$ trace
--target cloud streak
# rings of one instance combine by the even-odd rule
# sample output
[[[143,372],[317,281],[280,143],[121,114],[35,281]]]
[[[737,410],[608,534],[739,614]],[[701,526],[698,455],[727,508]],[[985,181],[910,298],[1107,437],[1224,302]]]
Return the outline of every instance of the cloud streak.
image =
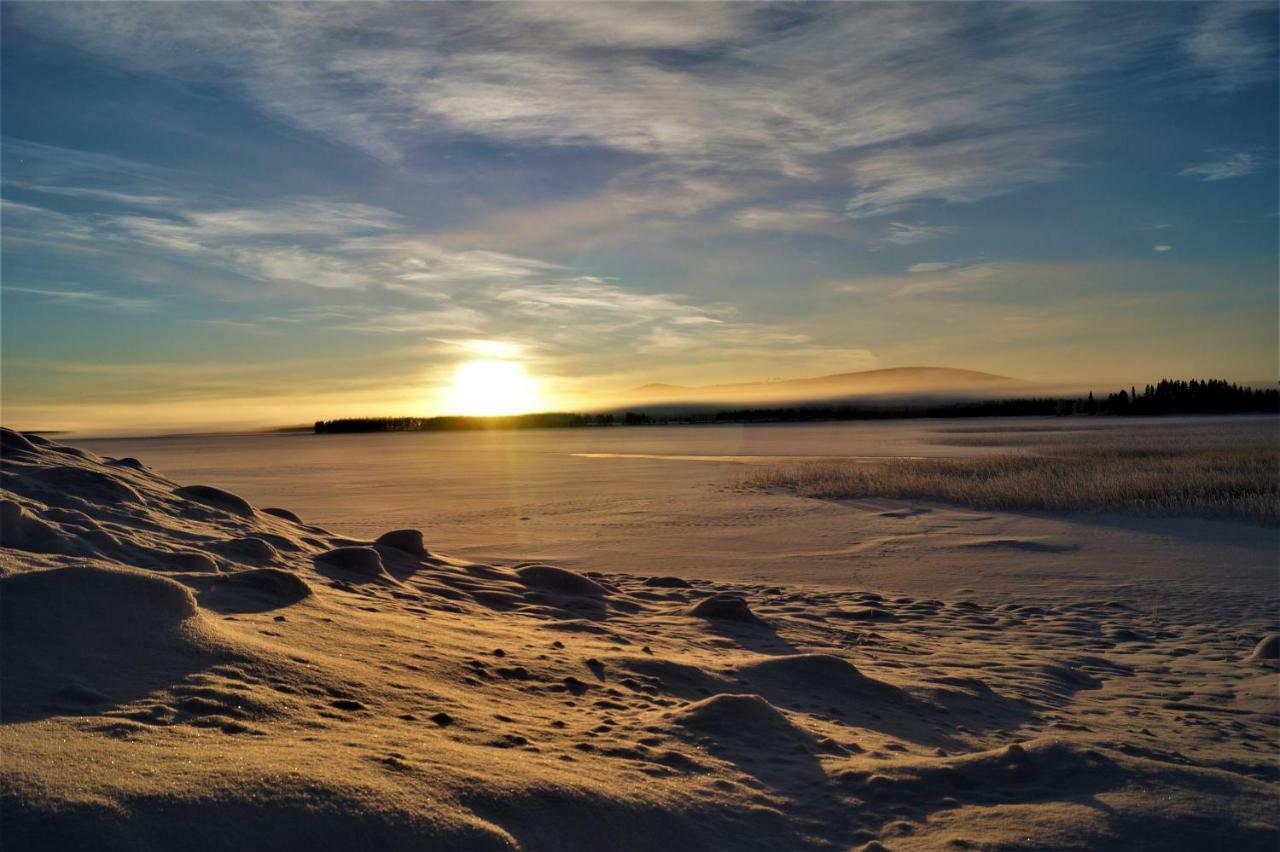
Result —
[[[434,138],[484,138],[501,144],[600,149],[659,163],[671,175],[734,175],[739,185],[847,186],[851,217],[884,216],[929,200],[962,205],[1067,175],[1068,126],[1082,126],[1077,108],[1069,123],[1059,118],[1103,72],[1136,67],[1183,32],[1172,22],[1125,7],[1082,7],[1047,4],[829,4],[789,10],[762,4],[671,4],[631,7],[584,4],[420,5],[269,4],[48,6],[16,10],[22,25],[68,40],[129,67],[192,78],[229,77],[264,111],[298,127],[394,162],[411,160],[427,128]],[[1220,74],[1229,57],[1237,57],[1233,80],[1253,79],[1258,57],[1239,60],[1243,14],[1207,12],[1200,28],[1185,44],[1193,61]],[[742,227],[772,229],[783,221],[753,208],[742,212]],[[824,217],[792,212],[788,223],[825,229]]]
[[[1241,152],[1233,154],[1221,160],[1211,161],[1191,166],[1179,172],[1179,176],[1186,176],[1195,177],[1202,181],[1218,181],[1245,176],[1256,172],[1263,164],[1262,158],[1254,154]]]
[[[911,223],[894,221],[889,223],[886,233],[882,239],[884,243],[900,246],[904,246],[936,239],[955,233],[958,229],[953,226],[932,225],[922,222]]]
[[[1194,31],[1185,41],[1185,49],[1195,63],[1208,73],[1210,86],[1220,92],[1235,90],[1257,82],[1276,78],[1276,52],[1274,14],[1275,4],[1243,2],[1214,2],[1203,5],[1200,19]]]
[[[738,227],[753,231],[799,232],[818,232],[831,231],[841,218],[834,214],[824,204],[809,202],[801,202],[781,207],[750,207],[740,210],[733,215],[733,221]]]
[[[217,270],[232,281],[264,283],[287,288],[354,289],[387,288],[429,297],[441,296],[441,290],[477,281],[518,281],[556,267],[542,261],[485,250],[448,251],[416,236],[393,212],[368,205],[303,199],[277,202],[265,207],[175,211],[163,216],[94,212],[72,215],[29,204],[5,201],[5,243],[58,247],[80,243],[99,252],[115,251],[127,263],[143,250],[153,262],[164,258],[176,265],[197,263],[203,271]]]
[[[699,353],[756,358],[844,356],[849,347],[827,349],[808,335],[780,324],[743,321],[733,305],[700,303],[676,292],[643,292],[620,281],[576,273],[572,268],[530,257],[483,249],[443,249],[391,211],[368,205],[303,198],[277,200],[264,207],[173,210],[162,216],[94,210],[72,215],[26,204],[6,204],[5,244],[36,240],[45,248],[78,242],[95,247],[95,269],[129,281],[145,280],[148,268],[167,260],[152,273],[153,285],[172,293],[177,270],[190,267],[216,273],[205,294],[224,301],[283,299],[296,303],[288,309],[252,320],[229,316],[204,316],[241,330],[263,327],[323,329],[346,335],[495,342],[539,361],[545,371],[628,368],[637,354],[656,356]],[[83,291],[20,289],[14,290],[67,304],[114,310],[142,310],[148,301]],[[146,256],[144,269],[136,266],[138,256]]]
[[[51,289],[46,287],[24,286],[5,284],[4,292],[10,294],[19,294],[37,297],[76,307],[113,312],[127,312],[148,311],[155,308],[155,300],[145,298],[134,298],[82,289]]]
[[[856,190],[845,209],[852,218],[881,216],[896,213],[925,201],[967,203],[1013,192],[1023,187],[1056,180],[1071,168],[1071,163],[1051,153],[1071,135],[1062,131],[994,135],[883,151],[858,160],[850,167]]]

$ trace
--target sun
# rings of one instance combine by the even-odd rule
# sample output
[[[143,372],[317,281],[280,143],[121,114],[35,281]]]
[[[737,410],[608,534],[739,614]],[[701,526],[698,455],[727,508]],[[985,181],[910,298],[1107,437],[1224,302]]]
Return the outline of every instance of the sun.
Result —
[[[528,376],[520,363],[511,361],[495,360],[472,360],[459,365],[452,384],[444,391],[443,410],[450,415],[491,416],[512,415],[536,411],[542,403],[542,395],[538,381]]]

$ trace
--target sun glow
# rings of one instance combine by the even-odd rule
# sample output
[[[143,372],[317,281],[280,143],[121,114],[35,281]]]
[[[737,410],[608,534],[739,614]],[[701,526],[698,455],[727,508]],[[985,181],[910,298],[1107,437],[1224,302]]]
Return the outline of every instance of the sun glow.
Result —
[[[520,363],[498,360],[476,360],[463,363],[457,368],[452,385],[445,389],[442,408],[448,415],[497,416],[536,412],[544,402],[538,381],[528,376]]]

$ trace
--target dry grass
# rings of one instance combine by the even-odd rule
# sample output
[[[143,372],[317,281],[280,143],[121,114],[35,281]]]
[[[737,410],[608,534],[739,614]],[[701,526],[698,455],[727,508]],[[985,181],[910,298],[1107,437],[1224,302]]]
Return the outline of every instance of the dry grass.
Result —
[[[1273,438],[1267,444],[1234,436],[1225,441],[1210,436],[1184,447],[1167,446],[1175,442],[1148,435],[1139,447],[1131,435],[1104,440],[1089,438],[1090,447],[1077,444],[1041,444],[1032,452],[1009,452],[966,458],[908,459],[869,463],[831,459],[760,469],[743,477],[744,487],[789,490],[803,496],[833,499],[877,497],[926,500],[996,510],[1091,511],[1238,519],[1271,525],[1280,524],[1280,451]],[[970,445],[999,445],[980,438]]]

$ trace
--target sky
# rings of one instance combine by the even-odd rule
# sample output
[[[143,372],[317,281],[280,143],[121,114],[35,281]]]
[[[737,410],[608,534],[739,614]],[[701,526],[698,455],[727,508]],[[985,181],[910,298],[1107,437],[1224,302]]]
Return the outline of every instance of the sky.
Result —
[[[1277,5],[1240,3],[535,3],[3,3],[2,20],[2,400],[6,425],[100,433],[298,423],[343,416],[444,414],[466,389],[464,376],[522,376],[498,396],[535,395],[539,408],[585,408],[642,383],[711,384],[921,365],[977,369],[1039,382],[1095,382],[1104,390],[1168,376],[1277,379]]]

